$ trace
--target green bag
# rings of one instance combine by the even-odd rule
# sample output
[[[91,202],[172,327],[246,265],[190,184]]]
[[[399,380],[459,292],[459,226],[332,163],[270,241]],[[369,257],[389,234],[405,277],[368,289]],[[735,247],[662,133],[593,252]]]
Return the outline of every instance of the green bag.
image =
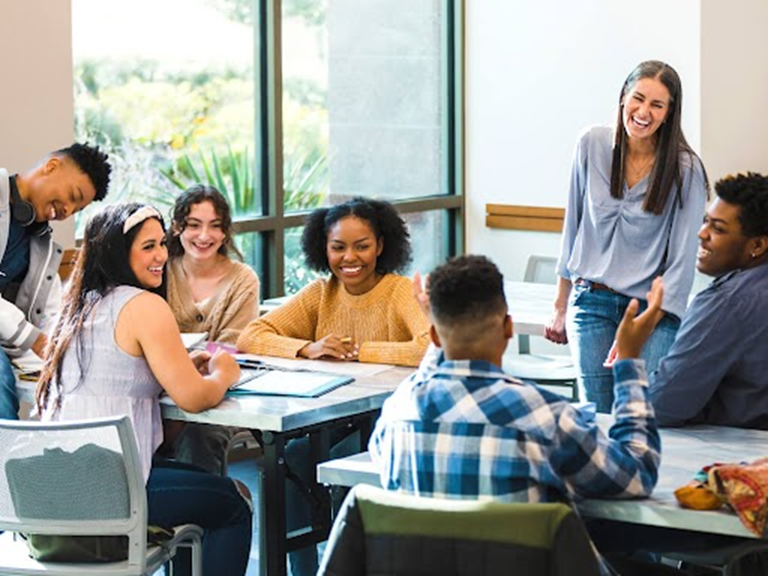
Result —
[[[101,446],[88,443],[71,452],[58,448],[44,448],[42,454],[6,460],[5,471],[16,514],[22,519],[105,520],[130,517],[129,493],[123,459],[120,454]],[[85,535],[81,536],[41,534],[22,535],[26,540],[31,556],[39,561],[60,562],[109,562],[125,560],[128,556],[129,539],[127,535]],[[147,533],[148,544],[161,544],[174,536],[173,532],[163,528],[150,526]],[[87,505],[82,504],[87,498]]]
[[[80,562],[84,563],[111,562],[126,560],[128,556],[129,537],[125,536],[84,536],[33,534],[21,534],[27,544],[31,556],[41,562]],[[149,545],[161,545],[174,537],[174,531],[157,526],[149,526],[147,532],[147,541]]]

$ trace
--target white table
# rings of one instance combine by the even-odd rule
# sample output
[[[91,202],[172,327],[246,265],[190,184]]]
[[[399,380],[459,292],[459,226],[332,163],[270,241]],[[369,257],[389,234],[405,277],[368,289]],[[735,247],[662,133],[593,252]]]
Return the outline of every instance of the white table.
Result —
[[[384,401],[399,383],[414,370],[401,367],[388,367],[376,375],[359,375],[365,365],[353,365],[348,368],[356,381],[316,398],[296,398],[272,396],[240,396],[226,397],[217,407],[195,414],[182,411],[167,397],[161,399],[163,417],[168,419],[248,428],[264,449],[262,464],[264,476],[262,506],[265,526],[261,561],[268,576],[282,576],[286,574],[286,555],[288,551],[326,540],[331,526],[330,497],[327,489],[315,482],[308,487],[321,503],[313,512],[313,529],[286,537],[285,496],[286,476],[285,447],[288,440],[309,434],[314,465],[329,458],[331,431],[337,427],[353,425],[360,429],[361,441],[365,447],[376,417]],[[33,382],[17,381],[20,399],[33,401],[35,386]],[[325,362],[314,361],[314,368],[321,371]],[[287,386],[290,380],[290,372],[285,372]],[[340,371],[338,363],[334,363],[336,372]]]
[[[263,536],[262,565],[269,576],[286,574],[286,552],[327,540],[331,523],[330,498],[327,490],[315,482],[307,487],[317,498],[320,504],[313,512],[313,529],[286,537],[285,496],[286,482],[285,449],[288,440],[308,435],[311,443],[313,465],[328,460],[330,449],[330,434],[333,429],[351,424],[360,429],[363,446],[367,443],[373,424],[384,401],[401,381],[411,373],[411,368],[391,367],[375,376],[356,376],[354,382],[336,389],[318,398],[298,398],[267,396],[238,396],[226,398],[219,406],[197,414],[183,412],[168,398],[162,399],[163,417],[168,419],[248,428],[264,449],[263,466],[264,474],[262,507],[266,529]],[[322,369],[322,362],[316,362],[316,369]],[[290,373],[286,372],[286,382],[290,380]]]
[[[579,511],[585,516],[667,528],[682,529],[749,538],[756,537],[742,525],[736,514],[724,508],[718,511],[697,511],[685,509],[678,506],[672,491],[688,482],[702,466],[716,462],[750,461],[768,455],[768,431],[761,431],[709,426],[698,426],[686,428],[662,430],[662,462],[657,486],[650,498],[639,500],[609,500],[587,499],[578,504]],[[367,452],[345,458],[322,463],[318,467],[318,481],[326,484],[350,487],[358,483],[380,485],[379,478]]]

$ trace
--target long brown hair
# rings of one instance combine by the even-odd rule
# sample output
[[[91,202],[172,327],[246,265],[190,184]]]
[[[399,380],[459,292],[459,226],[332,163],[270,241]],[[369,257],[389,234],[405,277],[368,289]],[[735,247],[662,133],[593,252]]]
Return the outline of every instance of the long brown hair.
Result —
[[[107,206],[91,218],[86,226],[83,241],[74,268],[64,295],[62,308],[48,342],[45,355],[46,359],[37,387],[35,401],[38,412],[42,413],[49,401],[52,384],[56,387],[58,401],[61,397],[61,372],[64,356],[71,345],[81,368],[79,386],[85,377],[92,347],[84,341],[83,326],[94,309],[113,288],[123,285],[133,286],[151,291],[165,297],[165,274],[162,285],[154,290],[141,286],[130,266],[129,256],[131,247],[143,223],[138,223],[127,231],[123,231],[125,221],[134,213],[146,205],[138,203],[126,203]],[[164,224],[158,213],[155,218]]]
[[[627,135],[623,123],[623,106],[624,98],[640,79],[651,78],[658,80],[666,87],[670,95],[669,109],[665,121],[658,129],[655,135],[655,161],[650,177],[650,185],[642,208],[647,212],[661,214],[664,210],[673,187],[679,207],[683,204],[682,195],[683,169],[679,158],[685,153],[689,160],[689,170],[693,172],[695,165],[699,164],[704,175],[705,187],[709,189],[708,177],[699,157],[688,144],[684,136],[681,125],[682,93],[681,81],[676,71],[668,64],[655,60],[650,60],[639,63],[625,80],[620,93],[617,120],[615,126],[610,188],[611,196],[618,199],[623,198],[623,187],[625,179],[625,159],[627,152]]]

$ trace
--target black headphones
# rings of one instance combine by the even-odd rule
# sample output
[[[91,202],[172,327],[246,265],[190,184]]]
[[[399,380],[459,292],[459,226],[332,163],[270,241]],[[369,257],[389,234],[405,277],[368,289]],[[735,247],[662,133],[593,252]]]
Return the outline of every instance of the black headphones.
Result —
[[[21,198],[16,183],[16,175],[9,177],[9,186],[12,201],[10,205],[12,214],[14,220],[26,228],[28,233],[35,236],[43,236],[51,230],[47,221],[41,222],[35,222],[36,215],[33,205]]]

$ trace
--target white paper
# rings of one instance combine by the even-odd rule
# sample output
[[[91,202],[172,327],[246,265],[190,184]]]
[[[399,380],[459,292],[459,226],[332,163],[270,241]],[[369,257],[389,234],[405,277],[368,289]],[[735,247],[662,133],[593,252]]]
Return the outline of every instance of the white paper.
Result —
[[[205,341],[207,337],[208,333],[206,331],[201,333],[181,333],[181,337],[185,347],[188,350],[195,348],[199,344]]]
[[[303,370],[353,376],[354,377],[373,376],[391,368],[392,366],[384,364],[338,361],[280,358],[276,357],[248,354],[235,354],[236,359],[257,360],[266,365],[275,366],[289,370]]]

